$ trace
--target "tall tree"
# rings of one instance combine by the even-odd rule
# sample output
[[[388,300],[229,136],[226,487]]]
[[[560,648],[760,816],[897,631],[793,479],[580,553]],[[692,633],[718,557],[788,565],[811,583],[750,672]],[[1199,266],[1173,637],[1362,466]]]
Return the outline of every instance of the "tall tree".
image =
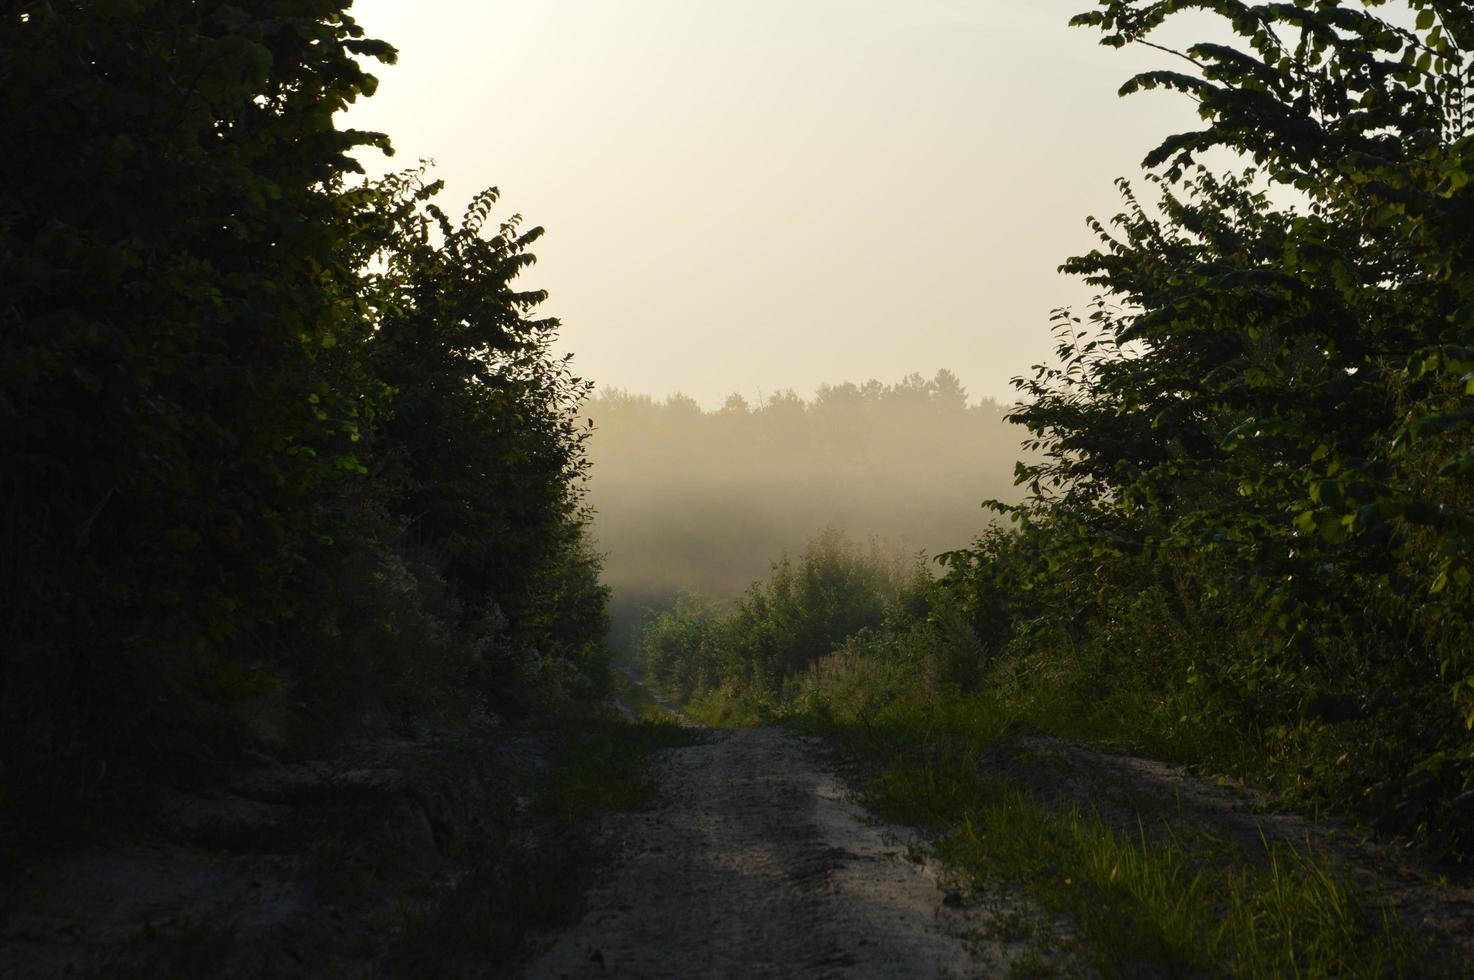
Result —
[[[365,38],[342,0],[258,3],[54,0],[7,5],[0,41],[0,124],[12,146],[0,195],[0,317],[0,483],[4,511],[0,595],[4,595],[4,739],[10,756],[64,747],[79,727],[139,699],[181,711],[179,688],[136,689],[140,665],[181,662],[155,679],[208,670],[207,648],[278,618],[292,604],[286,582],[322,530],[317,498],[324,486],[357,466],[350,441],[366,407],[327,376],[333,348],[361,333],[342,243],[353,212],[340,193],[355,146],[388,146],[382,136],[337,129],[333,115],[376,85],[360,59],[393,60],[392,47]]]
[[[1402,769],[1389,792],[1410,824],[1448,817],[1448,801],[1474,779],[1466,751],[1474,714],[1474,668],[1467,625],[1474,602],[1474,406],[1474,304],[1471,76],[1474,17],[1464,4],[1414,0],[1383,18],[1377,1],[1105,0],[1074,23],[1099,29],[1107,46],[1148,45],[1175,57],[1174,67],[1137,74],[1121,93],[1170,88],[1196,100],[1204,127],[1168,137],[1144,159],[1159,193],[1147,204],[1123,184],[1126,207],[1111,223],[1094,223],[1102,247],[1063,266],[1102,290],[1088,320],[1061,313],[1059,362],[1019,385],[1033,400],[1016,414],[1046,452],[1044,462],[1020,470],[1036,496],[1030,519],[1049,522],[1052,560],[1079,573],[1107,561],[1157,560],[1160,578],[1197,568],[1189,602],[1226,601],[1261,622],[1262,634],[1228,670],[1241,691],[1300,677],[1305,699],[1339,685],[1394,685],[1438,701],[1400,732]],[[1161,28],[1188,10],[1215,14],[1224,38],[1175,49],[1157,42]],[[1242,175],[1217,175],[1199,162],[1216,148],[1254,165]],[[1428,780],[1441,787],[1442,803],[1432,805]]]

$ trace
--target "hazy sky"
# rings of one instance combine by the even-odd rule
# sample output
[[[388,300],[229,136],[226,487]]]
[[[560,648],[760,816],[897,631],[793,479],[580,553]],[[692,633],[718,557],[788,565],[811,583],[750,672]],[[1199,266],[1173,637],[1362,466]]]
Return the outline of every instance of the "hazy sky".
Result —
[[[753,397],[787,387],[809,394],[821,383],[952,369],[974,394],[1012,400],[1008,379],[1049,354],[1048,310],[1089,296],[1054,270],[1066,256],[1091,247],[1084,216],[1116,213],[1115,177],[1136,174],[1139,160],[1160,136],[1198,123],[1184,98],[1155,93],[1119,100],[1114,91],[1135,68],[1162,64],[1161,56],[1100,48],[1094,33],[1065,26],[1090,0],[742,0],[359,0],[353,11],[370,33],[399,47],[400,65],[379,70],[381,91],[348,114],[348,124],[389,132],[398,149],[395,168],[433,157],[454,214],[481,186],[499,185],[505,208],[549,229],[528,283],[551,290],[547,312],[564,319],[562,346],[576,352],[580,372],[604,385],[661,395],[680,389],[710,407],[732,390]]]

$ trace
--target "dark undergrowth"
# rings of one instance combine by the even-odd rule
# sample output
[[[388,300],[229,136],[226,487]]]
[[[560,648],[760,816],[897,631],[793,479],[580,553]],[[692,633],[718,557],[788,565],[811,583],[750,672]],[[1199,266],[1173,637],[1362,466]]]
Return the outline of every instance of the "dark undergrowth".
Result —
[[[464,842],[453,862],[459,869],[453,886],[401,904],[398,937],[386,960],[396,976],[451,977],[497,975],[484,969],[489,962],[507,972],[537,952],[552,932],[577,920],[584,892],[609,857],[597,836],[597,818],[606,813],[639,811],[654,804],[659,790],[645,772],[655,752],[692,743],[699,735],[668,721],[603,720],[565,728],[557,733],[555,762],[531,782],[524,811],[498,839]]]
[[[379,759],[367,773],[394,777],[354,783],[353,771],[311,785],[292,781],[287,816],[264,828],[228,824],[192,829],[188,840],[152,839],[96,844],[104,860],[142,860],[149,874],[176,855],[177,873],[187,880],[217,881],[221,901],[202,905],[170,892],[151,903],[147,921],[68,921],[66,893],[55,893],[44,868],[12,881],[63,916],[53,927],[28,925],[5,940],[32,945],[31,959],[0,959],[0,971],[38,977],[187,979],[216,975],[263,977],[283,974],[455,978],[500,977],[513,974],[580,914],[585,891],[611,857],[599,830],[603,816],[653,806],[659,789],[646,772],[654,754],[701,737],[667,718],[630,722],[611,714],[424,744],[411,756]],[[436,828],[433,843],[413,833],[415,805],[423,805]],[[295,908],[294,920],[262,927],[280,915],[283,900]],[[8,914],[29,914],[24,906],[0,910],[0,930]],[[257,879],[257,886],[242,896],[241,875]],[[108,878],[95,887],[134,887]]]

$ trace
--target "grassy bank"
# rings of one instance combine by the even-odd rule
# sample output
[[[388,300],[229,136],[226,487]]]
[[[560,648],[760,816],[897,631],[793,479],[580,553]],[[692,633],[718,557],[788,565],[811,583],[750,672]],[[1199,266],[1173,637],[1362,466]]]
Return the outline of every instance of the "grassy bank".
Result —
[[[799,696],[782,705],[723,689],[698,693],[686,710],[715,722],[788,724],[837,744],[871,774],[862,795],[877,816],[927,830],[938,859],[964,881],[965,900],[995,908],[994,927],[1035,944],[1037,956],[1016,965],[1023,975],[1057,976],[1061,954],[1111,977],[1214,975],[1253,977],[1362,977],[1458,975],[1461,969],[1438,950],[1436,937],[1411,932],[1374,888],[1353,880],[1321,838],[1236,840],[1183,812],[1181,801],[1089,776],[1054,755],[1034,752],[1031,734],[1050,729],[1088,736],[1100,716],[1078,725],[1043,726],[1036,704],[991,693],[968,696],[897,694],[895,673],[875,663],[828,663],[807,680]],[[1044,909],[1049,921],[1018,913],[1020,895]]]
[[[998,928],[1023,930],[1037,943],[1039,975],[1055,975],[1045,965],[1067,951],[1110,977],[1213,975],[1256,977],[1373,977],[1422,975],[1431,962],[1429,940],[1412,936],[1375,894],[1355,883],[1316,840],[1238,840],[1185,812],[1181,801],[1094,775],[1020,737],[1025,729],[989,699],[973,698],[937,705],[920,700],[896,701],[873,713],[834,708],[787,713],[786,721],[829,738],[868,763],[873,775],[863,790],[866,802],[880,817],[927,829],[940,862],[962,875],[968,900],[1013,909],[1008,898],[1023,893],[1051,916],[1052,926],[1018,915],[998,919]]]
[[[868,801],[883,817],[928,828],[940,857],[968,881],[975,901],[1023,891],[1064,925],[1038,937],[1041,965],[1061,946],[1074,949],[1106,975],[1364,976],[1423,975],[1431,968],[1429,936],[1410,933],[1368,877],[1352,880],[1343,845],[1362,836],[1393,839],[1416,806],[1422,806],[1424,833],[1403,836],[1426,858],[1453,850],[1451,825],[1427,819],[1439,806],[1431,776],[1412,805],[1393,810],[1389,798],[1361,792],[1379,770],[1395,772],[1417,748],[1410,705],[1329,695],[1313,675],[1271,678],[1257,686],[1232,671],[1248,641],[1245,632],[1169,602],[1165,591],[1145,585],[1100,593],[1110,612],[1098,618],[1050,616],[1036,596],[991,593],[972,575],[934,580],[919,569],[901,569],[828,535],[725,611],[693,600],[648,624],[642,648],[647,673],[697,719],[711,725],[788,724],[832,740],[869,769]],[[1254,801],[1302,812],[1307,836],[1232,834],[1156,788],[1116,784],[1057,754],[1035,750],[1053,740],[1188,765],[1189,772],[1268,790]],[[990,572],[1001,579],[1017,556],[1004,552]],[[1327,843],[1326,827],[1356,828]],[[1019,611],[1032,606],[1039,615],[1024,623]],[[1366,679],[1346,678],[1343,691]]]

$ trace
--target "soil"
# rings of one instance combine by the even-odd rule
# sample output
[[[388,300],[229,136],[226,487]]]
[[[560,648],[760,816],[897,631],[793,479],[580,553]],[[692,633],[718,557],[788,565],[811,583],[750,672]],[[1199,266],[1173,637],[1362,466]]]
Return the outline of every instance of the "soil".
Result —
[[[618,818],[607,831],[620,852],[613,872],[589,894],[587,916],[528,969],[531,980],[608,977],[638,978],[827,977],[863,978],[1007,976],[1010,962],[1027,948],[992,937],[982,908],[964,907],[938,870],[923,860],[909,831],[876,823],[855,803],[819,744],[776,728],[716,731],[706,743],[671,751],[660,764],[664,800],[657,809]]]
[[[0,977],[393,976],[384,956],[396,941],[396,896],[382,887],[392,873],[398,896],[434,896],[459,874],[460,841],[501,840],[516,820],[526,780],[548,767],[552,749],[545,734],[508,732],[478,739],[376,739],[343,748],[327,759],[242,768],[222,778],[216,790],[161,801],[158,826],[148,836],[116,834],[36,859],[0,880]],[[613,858],[587,894],[582,920],[544,942],[525,972],[530,978],[905,977],[989,977],[1049,972],[1090,976],[1068,929],[1012,891],[981,892],[948,876],[913,831],[876,822],[856,802],[843,774],[854,770],[812,739],[769,728],[709,731],[702,742],[657,755],[658,803],[644,812],[607,815],[595,832]],[[1417,931],[1441,936],[1445,952],[1474,959],[1474,890],[1439,880],[1440,870],[1339,828],[1277,811],[1263,794],[1147,760],[1111,755],[1053,739],[1029,738],[996,752],[979,776],[1002,776],[1059,805],[1077,804],[1134,833],[1211,836],[1252,857],[1268,842],[1313,843]],[[447,975],[507,977],[508,964],[455,959]],[[558,844],[529,843],[539,855]]]
[[[436,893],[457,870],[462,842],[503,838],[518,811],[525,781],[547,767],[552,751],[544,734],[510,731],[482,737],[374,737],[336,746],[321,758],[230,767],[207,788],[165,794],[136,830],[107,827],[84,842],[33,855],[24,865],[0,875],[0,976],[8,978],[141,978],[381,976],[384,955],[397,939],[399,901]]]
[[[761,977],[968,977],[1031,975],[1093,976],[1066,923],[1052,920],[1016,892],[973,889],[927,860],[925,844],[907,829],[879,824],[856,804],[838,772],[855,769],[825,752],[818,743],[775,728],[715,731],[708,743],[668,753],[659,776],[665,798],[656,810],[616,818],[606,829],[619,854],[612,871],[591,893],[583,922],[560,936],[528,972],[530,979]],[[1444,880],[1443,870],[1356,835],[1330,821],[1315,822],[1275,808],[1268,796],[1244,786],[1193,775],[1182,766],[1111,754],[1052,738],[1031,737],[999,749],[978,776],[1002,776],[1058,806],[1078,805],[1126,833],[1189,839],[1197,834],[1228,846],[1239,860],[1264,860],[1272,843],[1316,847],[1378,903],[1388,903],[1414,933],[1435,938],[1434,975],[1474,975],[1446,972],[1449,962],[1474,962],[1474,889]]]

